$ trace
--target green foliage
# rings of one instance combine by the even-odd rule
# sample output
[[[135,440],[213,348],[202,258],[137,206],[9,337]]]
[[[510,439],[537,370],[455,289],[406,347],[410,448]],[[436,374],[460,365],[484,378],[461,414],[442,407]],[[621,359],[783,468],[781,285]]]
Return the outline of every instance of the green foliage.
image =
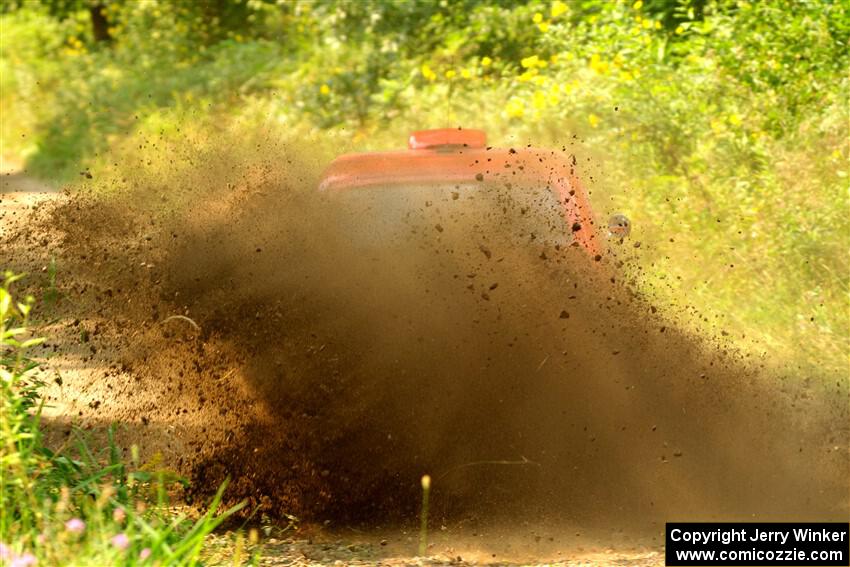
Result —
[[[15,565],[38,560],[40,564],[125,565],[198,565],[206,536],[242,506],[235,506],[218,514],[225,485],[221,487],[205,513],[195,518],[176,513],[169,507],[168,494],[173,483],[182,481],[164,470],[139,465],[135,450],[133,464],[123,463],[110,428],[107,447],[102,455],[95,452],[83,434],[77,429],[75,448],[54,452],[44,445],[40,430],[42,401],[40,392],[44,384],[37,377],[38,364],[26,356],[27,350],[44,339],[29,337],[28,324],[33,297],[16,303],[10,288],[20,277],[7,272],[0,293],[0,390],[3,399],[0,426],[2,441],[0,487],[0,561]]]

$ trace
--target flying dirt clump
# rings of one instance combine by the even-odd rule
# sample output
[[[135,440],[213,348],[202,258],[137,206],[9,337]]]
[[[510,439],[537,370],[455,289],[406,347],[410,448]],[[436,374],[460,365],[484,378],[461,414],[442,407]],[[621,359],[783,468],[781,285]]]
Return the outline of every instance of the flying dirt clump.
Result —
[[[847,516],[847,453],[831,449],[847,443],[846,409],[785,380],[781,394],[771,376],[726,345],[682,333],[628,286],[614,246],[596,260],[571,242],[548,215],[542,189],[481,182],[444,187],[384,187],[341,196],[316,193],[317,167],[271,160],[263,154],[225,173],[191,171],[173,179],[166,191],[138,184],[112,197],[77,198],[56,210],[52,222],[64,233],[64,251],[81,279],[107,278],[116,297],[101,318],[133,321],[134,341],[115,355],[152,398],[143,409],[138,399],[119,403],[121,419],[182,423],[179,467],[191,475],[196,494],[206,495],[231,476],[230,499],[247,498],[268,514],[369,523],[412,518],[418,505],[420,476],[433,477],[433,509],[438,517],[535,517],[611,526],[648,528],[667,519],[818,519]],[[215,169],[239,161],[219,154]],[[94,256],[104,261],[97,270],[88,269]]]

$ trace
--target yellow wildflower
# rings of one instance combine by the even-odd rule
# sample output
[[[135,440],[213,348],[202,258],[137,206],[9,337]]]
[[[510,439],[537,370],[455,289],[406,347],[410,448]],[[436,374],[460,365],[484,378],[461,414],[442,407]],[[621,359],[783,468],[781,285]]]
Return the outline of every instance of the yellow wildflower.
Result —
[[[737,126],[741,125],[742,121],[740,116],[735,113],[728,115],[728,122],[734,126]]]
[[[556,18],[560,16],[568,11],[568,7],[566,3],[560,0],[556,0],[552,3],[550,13],[552,18]]]
[[[519,118],[523,117],[525,113],[525,109],[524,104],[519,98],[513,98],[509,100],[505,108],[505,111],[508,117],[513,118]]]
[[[580,85],[578,81],[576,79],[570,83],[563,85],[561,90],[566,94],[570,94],[579,90]]]
[[[436,78],[436,73],[432,70],[428,64],[423,64],[420,69],[421,73],[426,80],[430,81],[434,81]]]
[[[542,22],[537,24],[538,29],[543,33],[545,33],[548,31],[550,23],[546,22]]]
[[[639,10],[641,9],[643,5],[643,1],[641,0],[636,0],[632,6],[634,10]]]
[[[534,14],[533,18],[533,22],[536,24],[540,24],[543,20],[543,15],[539,12],[538,12]]]
[[[489,67],[492,63],[493,62],[491,58],[486,56],[484,56],[481,60],[480,62],[482,67]]]
[[[517,77],[520,82],[527,82],[532,80],[538,73],[538,69],[528,69]]]
[[[521,60],[521,66],[527,69],[540,68],[544,68],[547,66],[547,62],[545,60],[541,60],[537,55],[531,55],[533,56],[526,57]]]
[[[592,113],[588,116],[588,121],[591,126],[591,127],[595,128],[599,125],[600,119],[597,115],[596,115]]]
[[[608,62],[602,60],[598,54],[594,54],[591,58],[589,66],[593,69],[596,73],[604,75],[608,73],[610,66]]]
[[[533,107],[537,110],[543,110],[546,106],[546,94],[539,90],[534,93],[533,97],[532,102]]]
[[[329,85],[325,84],[322,84],[320,88],[320,93],[324,96],[328,96],[330,93],[330,89]]]
[[[456,72],[453,70],[446,70],[444,74],[447,79],[451,79],[455,77],[456,76]]]
[[[461,75],[463,79],[468,79],[472,78],[472,74],[470,70],[466,69],[462,69],[461,71]]]
[[[681,35],[684,33],[685,29],[682,25],[680,25],[675,29],[675,33],[679,35]]]
[[[646,19],[645,18],[642,22],[642,24],[643,28],[648,29],[652,27],[652,20]]]

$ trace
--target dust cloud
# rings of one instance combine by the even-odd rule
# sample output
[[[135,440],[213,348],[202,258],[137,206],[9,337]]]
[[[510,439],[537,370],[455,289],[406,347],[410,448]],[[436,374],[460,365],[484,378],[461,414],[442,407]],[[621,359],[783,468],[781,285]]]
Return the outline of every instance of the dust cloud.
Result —
[[[120,191],[79,193],[52,212],[47,230],[60,235],[59,249],[74,289],[96,286],[98,302],[79,299],[72,309],[94,311],[101,326],[130,339],[113,342],[112,367],[129,378],[104,401],[105,416],[140,425],[139,444],[156,444],[156,435],[181,437],[163,446],[172,464],[191,478],[195,497],[207,496],[230,476],[229,500],[245,499],[271,517],[293,516],[343,525],[384,525],[416,518],[422,474],[433,477],[432,515],[446,522],[467,518],[516,521],[522,519],[656,531],[665,520],[820,520],[846,518],[848,458],[846,390],[774,373],[715,337],[697,337],[679,329],[669,307],[652,304],[631,285],[640,272],[630,262],[637,249],[615,241],[596,259],[572,244],[544,187],[506,186],[499,178],[443,187],[384,187],[334,195],[316,192],[321,160],[271,144],[246,153],[220,148],[155,184],[140,173],[90,184],[119,185]]]

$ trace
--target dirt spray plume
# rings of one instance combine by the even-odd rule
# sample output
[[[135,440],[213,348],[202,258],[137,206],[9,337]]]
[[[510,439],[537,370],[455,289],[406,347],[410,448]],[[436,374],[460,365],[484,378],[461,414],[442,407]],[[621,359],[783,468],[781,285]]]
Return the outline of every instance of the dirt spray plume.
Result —
[[[101,317],[136,330],[116,355],[122,370],[135,378],[111,414],[127,422],[150,421],[177,423],[182,440],[173,447],[176,465],[191,476],[196,494],[207,494],[230,475],[230,499],[247,498],[269,515],[369,524],[416,520],[422,475],[432,477],[431,515],[436,518],[524,518],[648,530],[668,519],[820,519],[847,516],[847,408],[830,392],[793,377],[781,379],[716,339],[691,336],[632,288],[623,250],[614,243],[598,261],[570,243],[551,216],[543,189],[484,182],[440,188],[390,187],[331,197],[315,191],[321,166],[268,141],[246,155],[230,148],[210,150],[160,187],[130,175],[115,197],[75,198],[55,212],[52,220],[63,232],[66,258],[77,258],[80,279],[107,280],[113,298]],[[105,264],[93,271],[91,259],[101,255]]]

